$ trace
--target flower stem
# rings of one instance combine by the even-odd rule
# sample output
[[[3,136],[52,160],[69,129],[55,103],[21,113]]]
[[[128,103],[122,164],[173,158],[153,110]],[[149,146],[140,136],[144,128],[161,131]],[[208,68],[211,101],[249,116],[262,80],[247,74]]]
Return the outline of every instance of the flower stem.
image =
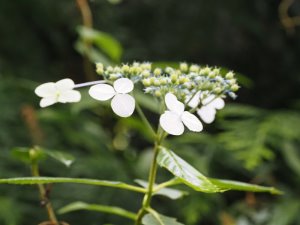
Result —
[[[137,102],[136,103],[136,108],[138,113],[142,120],[148,128],[151,133],[151,134],[153,137],[154,138],[156,137],[156,133],[148,120],[145,115],[143,111]]]
[[[143,217],[146,213],[147,211],[150,207],[151,200],[154,192],[154,187],[157,171],[157,159],[156,161],[159,151],[159,146],[163,138],[157,136],[157,138],[155,142],[153,152],[154,150],[154,152],[150,169],[149,173],[148,184],[147,192],[146,193],[143,200],[142,207],[139,211],[136,218],[135,225],[140,225]]]
[[[39,194],[40,192],[40,198],[42,203],[45,204],[45,208],[46,207],[49,219],[52,225],[59,225],[58,220],[57,222],[56,216],[52,207],[51,203],[48,198],[47,196],[47,192],[43,184],[38,184]],[[31,166],[32,174],[35,177],[39,177],[39,170],[37,162],[32,162]]]

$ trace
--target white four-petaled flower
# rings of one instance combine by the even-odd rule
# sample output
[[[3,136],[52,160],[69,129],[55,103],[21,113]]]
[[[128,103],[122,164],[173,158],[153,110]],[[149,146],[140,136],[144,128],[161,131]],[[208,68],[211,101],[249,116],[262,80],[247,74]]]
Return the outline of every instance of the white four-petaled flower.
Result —
[[[72,102],[76,102],[80,101],[81,97],[80,92],[73,90],[73,89],[75,85],[74,83],[71,79],[67,78],[59,81],[55,83],[54,82],[50,82],[39,85],[35,90],[35,93],[40,97],[42,97],[40,104],[41,107],[46,107],[54,104],[58,102],[63,103]]]
[[[217,110],[224,108],[225,104],[224,100],[221,98],[214,95],[210,95],[204,98],[203,97],[201,94],[201,92],[197,92],[190,102],[187,104],[192,108],[193,108],[197,107],[200,103],[201,100],[202,104],[201,108],[197,110],[197,113],[204,122],[208,124],[212,123],[214,121]]]
[[[97,100],[101,101],[105,101],[111,99],[112,97],[111,105],[112,109],[115,113],[121,117],[128,117],[133,114],[135,107],[135,100],[132,96],[127,93],[129,93],[133,90],[134,86],[133,82],[130,79],[126,78],[120,78],[114,82],[113,86],[106,84],[99,84],[92,86],[89,90],[89,92],[90,96]]]
[[[187,111],[184,111],[184,105],[182,102],[178,101],[175,95],[171,93],[167,93],[165,97],[165,102],[168,110],[167,110],[161,115],[160,120],[160,126],[168,133],[172,135],[179,135],[183,134],[184,130],[184,125],[190,130],[196,132],[198,132],[202,131],[203,127],[202,123],[200,121],[196,116],[191,113]]]

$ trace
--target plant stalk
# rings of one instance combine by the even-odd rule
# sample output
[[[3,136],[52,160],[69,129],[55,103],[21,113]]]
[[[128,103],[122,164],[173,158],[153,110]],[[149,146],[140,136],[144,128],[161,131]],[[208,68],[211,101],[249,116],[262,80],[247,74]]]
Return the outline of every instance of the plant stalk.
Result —
[[[40,195],[41,202],[45,203],[45,205],[48,215],[50,222],[54,225],[59,225],[59,222],[58,222],[55,214],[50,201],[49,200],[47,196],[47,192],[44,186],[45,185],[39,184],[38,183],[38,187]],[[31,168],[32,172],[32,175],[35,177],[39,177],[39,170],[38,165],[36,162],[32,162]]]

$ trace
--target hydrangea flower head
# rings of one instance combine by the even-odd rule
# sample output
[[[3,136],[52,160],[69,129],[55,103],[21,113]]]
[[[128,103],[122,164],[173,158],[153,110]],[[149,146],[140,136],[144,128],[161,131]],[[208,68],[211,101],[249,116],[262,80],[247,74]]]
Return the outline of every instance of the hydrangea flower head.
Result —
[[[161,115],[160,120],[160,126],[168,133],[172,135],[179,135],[183,134],[184,130],[184,125],[190,130],[195,132],[199,132],[202,131],[203,127],[202,123],[200,121],[196,116],[189,112],[184,110],[184,105],[182,102],[178,101],[176,96],[175,95],[171,93],[167,93],[165,97],[165,103],[167,107],[168,110],[167,110]]]
[[[99,84],[92,86],[89,90],[89,92],[90,96],[97,100],[101,101],[105,101],[111,99],[112,99],[111,104],[112,109],[115,113],[116,114],[121,117],[128,117],[132,115],[134,111],[135,107],[135,100],[132,96],[127,93],[129,93],[133,90],[134,86],[133,82],[127,78],[120,78],[115,81],[114,80],[113,86],[112,86],[108,84]]]
[[[76,102],[80,101],[81,97],[81,95],[79,91],[73,90],[75,86],[74,82],[71,79],[67,78],[59,81],[55,83],[54,82],[50,82],[39,85],[35,90],[35,92],[38,96],[42,98],[40,102],[40,106],[42,107],[46,107],[54,104],[58,102],[63,103]]]

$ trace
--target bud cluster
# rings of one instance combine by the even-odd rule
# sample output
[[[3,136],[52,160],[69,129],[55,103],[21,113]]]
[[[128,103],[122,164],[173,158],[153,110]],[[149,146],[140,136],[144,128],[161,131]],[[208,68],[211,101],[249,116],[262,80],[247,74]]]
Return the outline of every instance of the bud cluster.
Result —
[[[110,67],[112,66],[105,67],[100,63],[96,64],[96,72],[107,80],[111,82],[119,78],[124,77],[131,79],[135,83],[140,82],[143,84],[145,93],[151,94],[157,97],[165,96],[168,93],[173,93],[183,102],[187,102],[193,95],[200,91],[204,95],[215,95],[223,98],[227,95],[233,98],[236,97],[235,93],[239,88],[233,72],[222,73],[220,69],[215,67],[209,67],[207,66],[203,67],[194,64],[190,65],[186,63],[181,63],[178,68],[167,67],[163,69],[161,68],[152,68],[151,63],[138,63],[136,62],[130,65],[124,63],[122,66]]]

